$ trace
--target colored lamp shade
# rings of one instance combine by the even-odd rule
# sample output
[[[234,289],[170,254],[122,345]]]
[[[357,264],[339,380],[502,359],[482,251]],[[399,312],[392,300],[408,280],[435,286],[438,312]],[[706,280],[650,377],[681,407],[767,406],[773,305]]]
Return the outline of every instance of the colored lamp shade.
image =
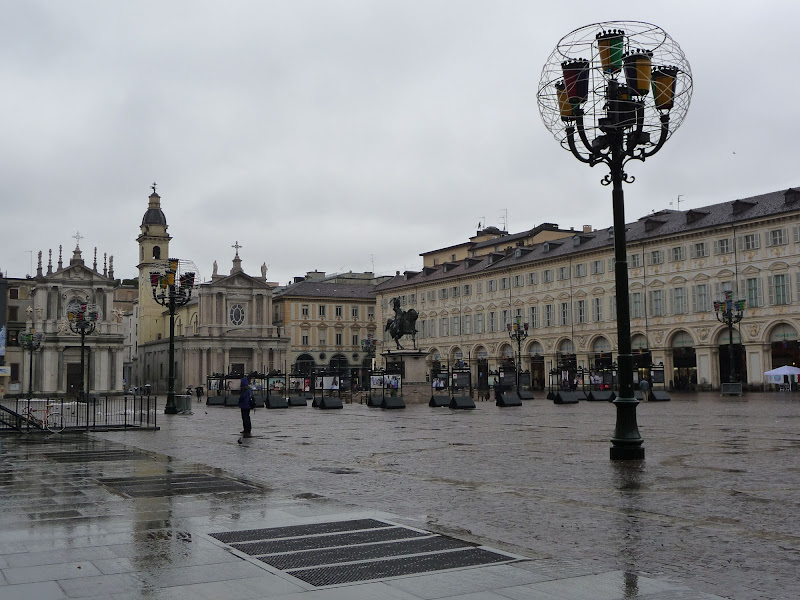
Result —
[[[568,101],[573,104],[581,104],[587,101],[588,95],[589,71],[589,62],[584,59],[577,59],[562,63],[562,70]]]
[[[573,112],[573,106],[569,101],[565,85],[563,81],[559,81],[555,85],[558,103],[561,119],[564,121],[569,121],[574,119]]]
[[[621,68],[623,63],[624,31],[620,30],[613,30],[601,33],[596,36],[601,64],[602,68],[605,73],[613,73],[618,72]]]
[[[640,95],[643,96],[647,94],[650,88],[652,53],[648,51],[638,51],[636,52],[627,54],[624,58],[624,72],[627,84]]]
[[[191,288],[194,286],[195,277],[195,273],[193,272],[188,272],[185,274],[186,282],[186,287]]]
[[[159,285],[160,272],[151,272],[150,275],[151,286],[155,287]]]
[[[173,271],[168,271],[166,274],[166,278],[168,286],[173,286],[175,283],[175,272]]]
[[[170,258],[169,261],[169,268],[174,272],[176,272],[178,268],[178,259]]]
[[[166,276],[162,275],[159,278],[159,286],[164,290],[167,286],[167,280]]]
[[[678,70],[674,67],[658,67],[653,69],[652,76],[652,86],[654,102],[657,109],[662,110],[670,110],[674,105],[674,100],[676,88]]]

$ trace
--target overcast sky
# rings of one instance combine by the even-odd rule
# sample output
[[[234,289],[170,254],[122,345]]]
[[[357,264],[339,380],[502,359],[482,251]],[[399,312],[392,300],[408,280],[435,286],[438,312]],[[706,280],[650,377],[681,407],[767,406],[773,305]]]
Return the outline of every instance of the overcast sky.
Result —
[[[536,94],[542,68],[559,40],[573,29],[601,20],[648,20],[666,30],[685,52],[694,73],[694,96],[685,122],[656,157],[628,165],[637,182],[625,187],[627,221],[670,206],[682,210],[800,185],[797,114],[799,48],[796,32],[800,6],[791,0],[731,3],[680,0],[667,3],[582,0],[555,4],[521,0],[332,0],[132,2],[8,0],[2,3],[0,82],[0,181],[3,187],[0,271],[19,278],[36,268],[36,252],[53,248],[55,264],[60,243],[68,262],[79,230],[84,259],[91,265],[93,247],[114,256],[115,277],[136,277],[137,234],[155,180],[172,237],[170,255],[193,260],[206,280],[216,259],[221,273],[228,273],[237,240],[245,270],[256,276],[263,261],[269,266],[268,279],[282,283],[313,269],[329,272],[373,270],[380,275],[421,267],[421,252],[462,242],[475,233],[479,222],[517,232],[546,221],[563,227],[611,226],[611,190],[599,184],[605,168],[582,165],[558,144],[539,119]]]

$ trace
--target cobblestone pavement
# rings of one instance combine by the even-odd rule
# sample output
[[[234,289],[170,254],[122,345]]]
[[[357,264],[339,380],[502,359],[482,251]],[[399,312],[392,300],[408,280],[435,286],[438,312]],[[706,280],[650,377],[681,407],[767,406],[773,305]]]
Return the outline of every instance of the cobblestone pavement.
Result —
[[[615,410],[608,402],[560,405],[541,399],[525,402],[521,408],[499,408],[485,401],[473,412],[415,406],[389,412],[351,403],[342,410],[322,411],[310,407],[284,410],[257,410],[253,416],[254,437],[238,445],[239,410],[193,404],[194,415],[159,415],[159,432],[112,432],[94,435],[220,469],[264,483],[276,497],[336,502],[368,510],[381,510],[404,516],[413,524],[545,561],[553,558],[649,576],[665,581],[682,582],[693,590],[739,600],[799,598],[800,552],[800,460],[800,396],[789,393],[753,394],[736,399],[712,394],[674,395],[672,402],[644,403],[638,406],[639,429],[645,441],[646,459],[643,463],[618,463],[609,461],[609,440],[614,428]]]

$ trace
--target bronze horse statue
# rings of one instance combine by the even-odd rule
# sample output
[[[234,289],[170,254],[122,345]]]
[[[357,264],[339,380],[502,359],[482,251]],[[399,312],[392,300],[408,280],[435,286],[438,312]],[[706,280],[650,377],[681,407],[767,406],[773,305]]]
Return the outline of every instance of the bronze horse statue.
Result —
[[[397,349],[403,349],[399,341],[402,336],[407,334],[412,336],[414,348],[416,350],[416,335],[417,331],[415,325],[418,315],[417,311],[413,309],[406,311],[401,310],[400,305],[400,301],[397,297],[390,301],[396,317],[388,319],[385,328],[397,345]]]

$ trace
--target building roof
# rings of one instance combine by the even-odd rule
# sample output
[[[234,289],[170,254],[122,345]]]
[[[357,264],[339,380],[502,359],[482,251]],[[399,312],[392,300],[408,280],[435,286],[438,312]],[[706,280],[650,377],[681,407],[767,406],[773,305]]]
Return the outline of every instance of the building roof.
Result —
[[[794,212],[800,211],[800,189],[793,188],[683,211],[665,210],[647,215],[626,226],[626,239],[629,247],[649,240],[653,241],[691,232],[719,228]],[[585,233],[577,230],[573,236],[529,246],[512,248],[505,251],[448,263],[435,267],[427,267],[418,272],[408,271],[376,286],[375,291],[379,293],[418,284],[424,284],[482,272],[489,274],[493,271],[500,270],[562,258],[572,254],[582,254],[596,250],[606,252],[614,245],[613,227]],[[527,232],[501,238],[509,241],[531,233]]]
[[[342,283],[334,283],[316,280],[306,280],[291,284],[275,292],[274,299],[289,298],[322,298],[345,299],[374,301],[376,297],[373,285]]]

